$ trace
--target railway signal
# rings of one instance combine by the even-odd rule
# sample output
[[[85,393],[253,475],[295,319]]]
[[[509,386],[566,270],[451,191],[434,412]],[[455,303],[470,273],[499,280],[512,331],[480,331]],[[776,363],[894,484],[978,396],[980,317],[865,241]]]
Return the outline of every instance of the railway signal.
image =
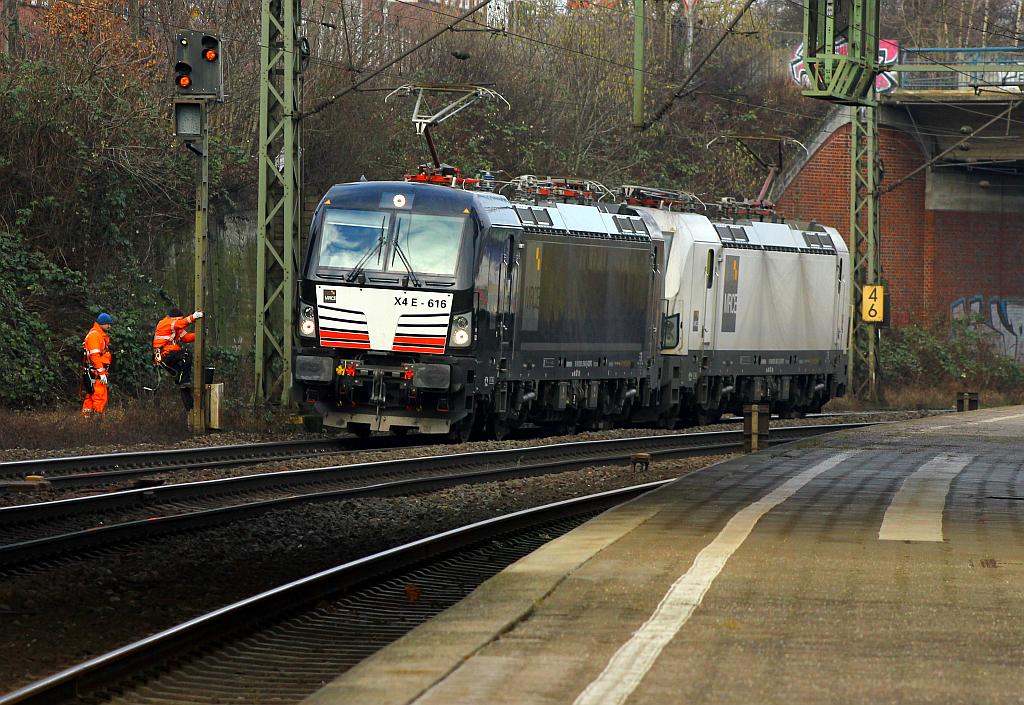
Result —
[[[211,98],[217,100],[223,100],[223,74],[220,39],[216,36],[193,30],[185,30],[177,32],[174,71],[175,94],[182,96]]]

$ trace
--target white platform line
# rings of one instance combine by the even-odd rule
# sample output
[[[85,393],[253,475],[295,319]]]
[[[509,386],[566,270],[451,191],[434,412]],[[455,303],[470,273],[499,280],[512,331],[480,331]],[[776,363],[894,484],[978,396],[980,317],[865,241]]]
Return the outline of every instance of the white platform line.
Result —
[[[1024,414],[1014,414],[1016,415],[1005,416],[988,419],[981,420],[973,422],[978,424],[985,423],[994,423],[1009,420],[1016,419],[1024,417]]]
[[[879,540],[943,542],[942,518],[947,495],[952,481],[976,456],[972,455],[944,455],[931,459],[906,478],[887,508],[878,535]]]
[[[688,620],[729,558],[743,543],[761,517],[822,473],[836,466],[860,451],[849,451],[834,455],[786,481],[763,498],[749,505],[734,515],[714,540],[698,554],[689,570],[677,579],[665,595],[652,615],[613,656],[603,671],[576,699],[574,705],[621,705],[637,687],[665,647]]]
[[[968,421],[956,424],[948,424],[932,426],[926,426],[919,429],[915,429],[914,433],[927,433],[952,428],[961,428],[965,426],[987,423],[994,423],[1021,418],[1024,418],[1024,414],[1015,414],[1013,415],[996,417],[987,419]]]

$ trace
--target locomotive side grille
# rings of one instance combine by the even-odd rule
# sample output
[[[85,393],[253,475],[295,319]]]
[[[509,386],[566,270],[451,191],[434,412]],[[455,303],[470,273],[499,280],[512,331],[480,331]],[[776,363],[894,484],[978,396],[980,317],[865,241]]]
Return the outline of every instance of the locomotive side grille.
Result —
[[[318,304],[318,314],[320,326],[320,345],[326,347],[370,349],[369,334],[366,316],[363,312],[331,306]]]
[[[395,352],[410,352],[432,354],[443,354],[445,350],[449,318],[448,312],[432,314],[404,314],[400,316],[396,330],[393,347]]]

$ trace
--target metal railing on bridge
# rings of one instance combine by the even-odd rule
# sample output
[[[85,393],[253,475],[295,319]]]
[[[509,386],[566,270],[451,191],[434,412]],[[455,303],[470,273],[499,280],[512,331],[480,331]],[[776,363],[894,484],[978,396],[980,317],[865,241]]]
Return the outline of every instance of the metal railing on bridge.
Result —
[[[906,90],[980,90],[986,88],[1019,92],[1024,84],[1024,47],[922,48],[909,48],[901,47],[898,64],[887,69],[900,73],[899,88]]]

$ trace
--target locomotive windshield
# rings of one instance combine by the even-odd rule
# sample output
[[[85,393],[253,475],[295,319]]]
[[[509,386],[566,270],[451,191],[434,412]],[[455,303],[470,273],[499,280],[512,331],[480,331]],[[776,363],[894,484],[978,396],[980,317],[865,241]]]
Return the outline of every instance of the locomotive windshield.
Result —
[[[392,252],[388,267],[392,272],[401,269],[403,265],[396,257],[398,249],[408,258],[413,271],[443,275],[455,275],[461,241],[468,218],[467,216],[445,216],[402,213],[397,215],[396,231],[395,235],[398,247]]]
[[[325,215],[320,245],[319,262],[321,267],[342,268],[352,268],[372,249],[382,247],[389,227],[391,213],[340,209],[328,209]],[[376,261],[371,258],[370,267],[374,266],[374,261],[379,262],[383,253],[378,251]]]
[[[404,212],[372,211],[330,208],[325,212],[319,247],[319,267],[352,269],[361,265],[362,269],[373,271],[407,272],[410,267],[413,272],[455,276],[461,243],[470,221],[467,215],[451,216]],[[410,264],[407,268],[402,256]]]

